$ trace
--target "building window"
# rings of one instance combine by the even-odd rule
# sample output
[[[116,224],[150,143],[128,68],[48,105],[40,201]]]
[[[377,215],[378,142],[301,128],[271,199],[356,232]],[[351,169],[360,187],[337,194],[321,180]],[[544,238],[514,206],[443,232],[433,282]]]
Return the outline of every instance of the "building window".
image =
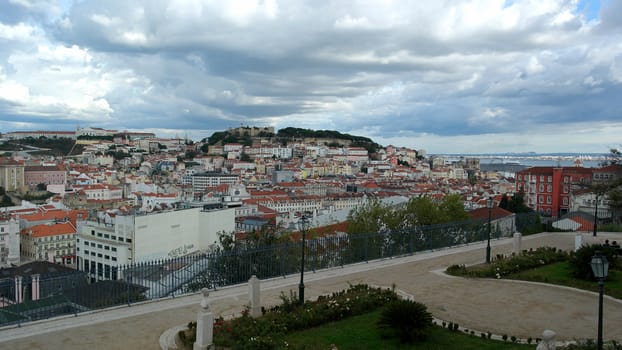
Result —
[[[541,175],[540,178],[540,182],[544,182],[545,180],[545,179],[544,175]]]
[[[568,183],[569,182],[569,178],[570,177],[566,176],[564,178],[564,183]]]
[[[115,247],[111,247],[111,250],[114,252],[118,251],[117,250],[117,248]]]
[[[539,203],[543,204],[544,202],[544,196],[539,196]]]
[[[550,192],[548,193],[552,192],[552,186],[553,185],[549,184],[547,186],[547,192]]]
[[[541,184],[539,186],[539,192],[542,192],[540,193],[544,192],[544,186],[545,185]]]
[[[547,204],[551,204],[552,202],[552,197],[551,196],[547,196]]]
[[[569,198],[565,197],[563,199],[563,205],[568,205],[568,199]]]
[[[549,183],[552,182],[552,176],[548,176],[548,181]]]

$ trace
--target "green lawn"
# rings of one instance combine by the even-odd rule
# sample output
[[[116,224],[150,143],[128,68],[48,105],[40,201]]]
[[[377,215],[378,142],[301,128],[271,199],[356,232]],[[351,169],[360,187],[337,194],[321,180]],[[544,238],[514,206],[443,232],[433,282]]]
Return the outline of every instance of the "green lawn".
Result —
[[[474,336],[459,332],[453,332],[443,328],[435,326],[427,340],[423,343],[408,345],[404,345],[395,340],[388,340],[382,339],[375,325],[381,311],[376,311],[370,313],[345,319],[339,322],[331,323],[318,327],[289,334],[284,338],[293,348],[311,350],[315,349],[322,350],[330,349],[331,344],[336,345],[339,350],[415,349],[428,350],[455,349],[459,350],[518,349],[535,349],[535,342],[530,345],[482,339],[478,333]]]
[[[598,285],[596,281],[585,281],[572,277],[569,263],[564,261],[555,263],[505,276],[502,278],[511,279],[533,281],[567,286],[592,291],[598,291]],[[604,287],[604,293],[618,299],[622,299],[622,272],[610,269],[608,278],[605,282]]]

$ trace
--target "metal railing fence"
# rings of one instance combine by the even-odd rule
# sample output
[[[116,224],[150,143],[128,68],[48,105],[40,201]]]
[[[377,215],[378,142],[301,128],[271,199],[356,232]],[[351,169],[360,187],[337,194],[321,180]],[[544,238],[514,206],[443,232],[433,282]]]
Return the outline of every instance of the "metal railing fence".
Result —
[[[111,275],[119,279],[91,282],[88,273],[78,271],[60,276],[40,276],[37,287],[30,277],[23,277],[20,284],[15,279],[0,279],[0,327],[63,315],[76,315],[81,312],[143,301],[177,296],[196,292],[203,288],[215,289],[246,282],[253,275],[263,279],[300,273],[302,245],[300,241],[248,250],[221,251],[141,263],[113,268]],[[345,234],[307,240],[305,246],[305,272],[400,256],[426,251],[463,245],[486,240],[488,232],[487,220],[479,220],[437,225],[412,227],[404,230],[362,234]],[[541,224],[539,217],[532,215],[517,215],[515,222],[518,229]],[[490,226],[491,238],[495,239],[514,234],[514,229],[508,230],[494,223]],[[38,286],[38,293],[32,293]]]

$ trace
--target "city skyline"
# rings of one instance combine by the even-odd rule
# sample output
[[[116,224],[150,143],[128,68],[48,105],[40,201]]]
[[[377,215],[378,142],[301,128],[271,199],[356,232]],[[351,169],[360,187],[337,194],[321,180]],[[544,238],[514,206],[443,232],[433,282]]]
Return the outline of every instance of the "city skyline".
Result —
[[[239,125],[327,129],[367,137],[385,146],[390,144],[441,153],[563,152],[604,153],[622,143],[622,100],[622,47],[618,44],[622,38],[622,1],[454,1],[419,4],[408,2],[360,2],[353,6],[339,2],[230,1],[155,1],[23,1],[0,3],[0,131],[51,130],[73,130],[78,125],[124,130],[146,130],[165,137],[186,136],[196,140]]]

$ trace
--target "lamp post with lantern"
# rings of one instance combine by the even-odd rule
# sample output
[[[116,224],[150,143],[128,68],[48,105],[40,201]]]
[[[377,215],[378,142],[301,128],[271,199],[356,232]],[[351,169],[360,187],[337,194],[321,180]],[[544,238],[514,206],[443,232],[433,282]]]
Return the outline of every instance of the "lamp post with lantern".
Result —
[[[486,256],[486,262],[487,264],[491,262],[491,248],[490,244],[491,234],[491,213],[493,205],[493,199],[494,198],[490,197],[487,199],[488,217],[487,239]]]
[[[309,222],[308,218],[304,215],[302,215],[299,221],[299,228],[302,234],[301,247],[301,265],[300,274],[299,293],[298,298],[299,296],[299,301],[300,305],[304,305],[304,290],[305,288],[303,278],[304,280],[305,250],[305,235],[307,230],[309,226]]]
[[[607,258],[600,251],[596,251],[590,262],[593,274],[597,278],[599,287],[599,295],[598,318],[598,329],[597,350],[603,350],[603,337],[602,333],[603,323],[603,298],[604,280],[607,278],[609,265]]]

